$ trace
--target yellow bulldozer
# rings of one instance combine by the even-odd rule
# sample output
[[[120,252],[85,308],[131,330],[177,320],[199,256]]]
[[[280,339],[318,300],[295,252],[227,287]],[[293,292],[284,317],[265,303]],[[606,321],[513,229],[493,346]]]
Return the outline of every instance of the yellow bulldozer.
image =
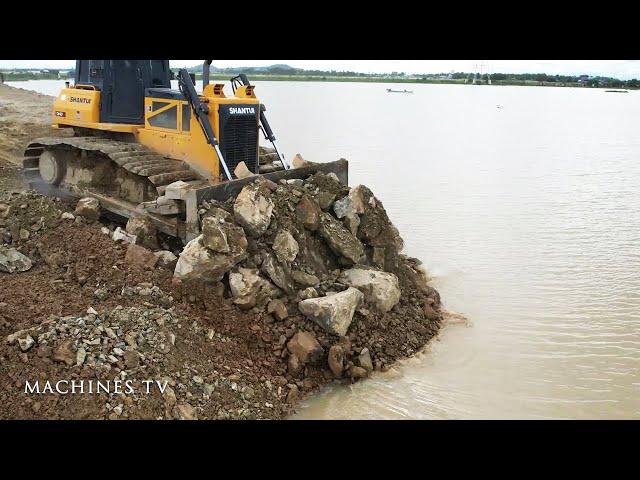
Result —
[[[343,159],[328,163],[314,163],[292,169],[278,150],[275,137],[266,117],[266,108],[255,95],[255,88],[244,74],[231,78],[232,95],[226,96],[223,83],[209,83],[211,59],[203,62],[202,93],[196,91],[195,75],[182,68],[177,74],[178,90],[170,88],[174,77],[167,60],[77,60],[74,83],[68,81],[52,105],[53,128],[73,130],[73,136],[65,135],[35,139],[26,148],[23,161],[24,177],[31,187],[44,193],[60,193],[97,198],[103,209],[126,218],[144,214],[149,216],[159,230],[188,242],[200,233],[198,206],[204,200],[225,200],[235,195],[257,174],[273,180],[304,178],[316,172],[335,173],[343,184],[348,184],[348,163]],[[272,147],[260,147],[260,131]]]

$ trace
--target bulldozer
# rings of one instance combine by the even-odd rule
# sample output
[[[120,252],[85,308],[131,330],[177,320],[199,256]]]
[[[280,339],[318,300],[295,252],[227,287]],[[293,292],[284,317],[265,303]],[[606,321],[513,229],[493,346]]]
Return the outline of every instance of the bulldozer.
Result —
[[[172,89],[171,82],[176,77],[167,60],[77,60],[73,85],[69,80],[54,101],[52,108],[52,127],[73,132],[33,140],[26,148],[23,160],[23,174],[29,186],[44,193],[96,198],[104,210],[125,218],[147,215],[160,231],[187,242],[200,235],[198,207],[205,200],[224,201],[235,195],[258,174],[272,181],[303,179],[316,172],[335,173],[343,184],[348,185],[348,162],[343,159],[327,163],[307,163],[294,169],[278,150],[276,138],[266,117],[266,108],[256,95],[256,88],[243,73],[230,79],[232,94],[225,94],[223,83],[210,83],[211,60],[204,60],[202,68],[202,93],[196,91],[195,75],[184,68],[177,72],[178,89]],[[260,133],[271,143],[271,147],[260,146]]]

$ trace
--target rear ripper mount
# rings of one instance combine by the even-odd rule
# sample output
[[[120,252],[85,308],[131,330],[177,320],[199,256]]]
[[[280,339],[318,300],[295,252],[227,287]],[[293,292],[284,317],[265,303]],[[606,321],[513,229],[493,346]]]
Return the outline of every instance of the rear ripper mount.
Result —
[[[211,185],[184,162],[163,157],[139,143],[132,143],[93,137],[75,137],[61,138],[51,137],[36,139],[27,146],[23,160],[23,170],[26,181],[30,187],[46,195],[58,193],[77,197],[86,196],[96,198],[104,209],[126,218],[147,214],[158,230],[181,239],[185,243],[200,235],[198,205],[205,200],[216,200],[223,201],[238,194],[243,187],[256,178],[250,177]],[[265,173],[260,176],[276,182],[282,179],[304,179],[317,172],[335,173],[343,185],[348,185],[348,162],[344,159],[328,163],[314,163],[305,167]],[[160,208],[167,185],[180,180],[189,184],[179,199],[171,199]]]

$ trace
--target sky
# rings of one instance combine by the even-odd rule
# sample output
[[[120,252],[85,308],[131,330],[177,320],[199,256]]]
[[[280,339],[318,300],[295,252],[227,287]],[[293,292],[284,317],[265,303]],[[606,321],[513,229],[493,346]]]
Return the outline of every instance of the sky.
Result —
[[[476,70],[478,65],[485,64],[484,71],[506,73],[540,73],[574,75],[587,74],[593,76],[610,76],[626,80],[640,77],[640,60],[214,60],[212,64],[218,67],[260,66],[276,64],[287,64],[293,67],[308,69],[354,71],[366,73],[381,73],[404,72],[409,74],[418,73],[447,73],[451,71],[461,71],[468,72]],[[0,60],[0,68],[72,68],[75,64],[73,60]],[[203,60],[170,60],[171,68],[177,68],[199,64]]]

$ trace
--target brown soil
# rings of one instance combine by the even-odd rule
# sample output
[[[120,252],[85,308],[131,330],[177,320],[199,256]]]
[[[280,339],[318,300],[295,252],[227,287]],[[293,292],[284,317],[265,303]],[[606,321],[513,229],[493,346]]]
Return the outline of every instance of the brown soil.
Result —
[[[399,275],[402,292],[400,303],[384,316],[364,310],[356,313],[348,336],[341,339],[327,333],[298,313],[294,302],[287,303],[289,317],[279,322],[271,314],[241,311],[221,288],[184,284],[173,280],[172,271],[161,268],[141,268],[125,263],[127,245],[115,243],[100,230],[108,223],[88,223],[62,219],[61,212],[72,212],[74,204],[66,200],[45,198],[31,192],[17,192],[21,187],[18,167],[24,146],[34,137],[50,134],[49,109],[52,98],[0,85],[0,202],[11,205],[11,216],[0,223],[0,230],[11,234],[10,245],[33,260],[34,267],[25,273],[8,274],[0,272],[0,381],[0,419],[139,418],[152,419],[181,417],[167,408],[167,398],[157,393],[130,397],[101,394],[95,395],[24,394],[25,380],[65,380],[113,377],[84,366],[68,366],[33,348],[23,353],[17,345],[4,342],[5,337],[19,330],[40,326],[46,320],[58,321],[63,316],[82,317],[90,306],[104,319],[119,306],[152,312],[170,310],[180,320],[173,328],[176,344],[154,364],[145,365],[138,373],[137,379],[168,379],[179,403],[187,403],[195,408],[197,418],[283,418],[292,413],[297,402],[334,382],[347,383],[355,380],[347,378],[335,379],[327,365],[326,353],[336,343],[346,346],[347,358],[355,358],[365,346],[369,349],[377,370],[386,370],[396,361],[416,353],[438,332],[440,315],[427,318],[424,305],[440,306],[436,291],[419,283],[414,274]],[[299,330],[313,332],[324,349],[326,359],[316,365],[308,365],[297,376],[288,373],[286,342]],[[164,293],[159,299],[127,292],[140,284],[152,284]],[[405,260],[400,271],[412,272],[409,260]],[[29,239],[20,240],[20,229],[29,231]],[[203,384],[216,386],[203,394]],[[114,413],[117,404],[122,406],[122,412]],[[116,372],[124,370],[123,366],[116,364]]]

